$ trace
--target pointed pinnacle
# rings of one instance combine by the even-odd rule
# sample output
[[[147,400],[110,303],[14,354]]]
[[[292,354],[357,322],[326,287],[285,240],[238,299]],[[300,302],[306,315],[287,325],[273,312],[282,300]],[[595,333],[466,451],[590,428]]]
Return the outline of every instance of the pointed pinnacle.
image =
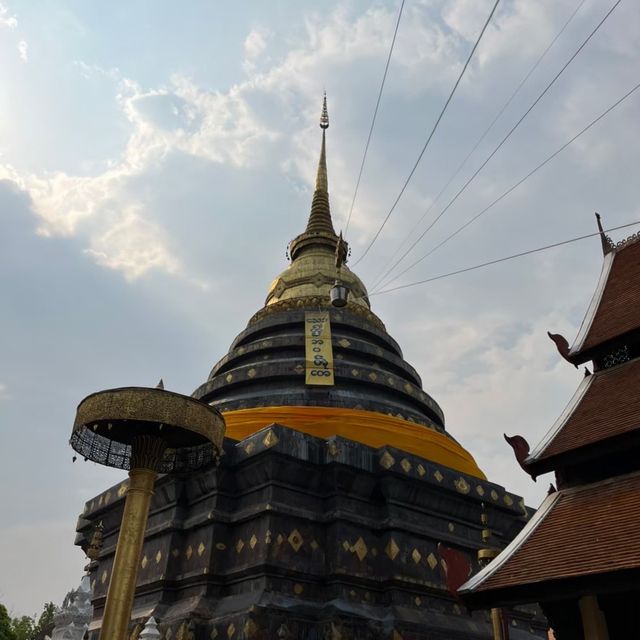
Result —
[[[329,128],[329,119],[327,107],[327,102],[326,93],[325,91],[323,99],[323,105],[320,120],[320,128],[325,129]]]
[[[157,389],[165,389],[163,379],[161,378],[156,386]]]

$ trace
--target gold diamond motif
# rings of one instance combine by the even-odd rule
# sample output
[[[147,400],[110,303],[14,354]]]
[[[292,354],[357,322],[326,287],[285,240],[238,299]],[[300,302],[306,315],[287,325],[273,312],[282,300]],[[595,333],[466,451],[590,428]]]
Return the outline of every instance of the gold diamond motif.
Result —
[[[105,570],[104,570],[101,576],[101,582],[103,585],[106,581],[108,577],[107,571]]]
[[[226,548],[226,544],[222,543],[216,543],[216,549],[221,550],[225,550]]]
[[[427,563],[431,569],[433,571],[438,564],[438,561],[434,554],[430,553],[427,558]]]
[[[189,560],[193,554],[193,549],[191,545],[189,545],[186,550],[185,553],[187,560]]]
[[[180,552],[179,551],[177,548],[174,548],[171,552],[172,557],[176,558],[178,557]]]
[[[236,629],[234,624],[232,623],[231,622],[227,628],[227,634],[228,638],[232,638],[235,633]]]
[[[453,532],[455,528],[454,524],[450,522],[448,524],[448,528],[449,532]]]
[[[257,538],[254,533],[249,541],[249,545],[252,550],[254,549],[257,543]]]
[[[470,490],[470,486],[463,477],[460,477],[453,482],[457,491],[464,494],[468,494]]]
[[[399,548],[392,537],[385,548],[385,552],[389,558],[393,561],[399,552]]]
[[[336,442],[331,440],[328,444],[328,450],[330,455],[334,457],[339,454],[339,448]]]
[[[243,355],[245,353],[246,349],[245,347],[239,347],[237,351],[238,355]]]
[[[404,458],[401,462],[401,466],[405,473],[409,473],[412,467],[411,463],[408,459]]]
[[[211,632],[210,636],[210,640],[216,640],[218,637],[218,631],[215,627]]]
[[[197,549],[198,556],[202,556],[206,548],[203,542],[201,541]]]
[[[498,494],[496,490],[492,490],[490,494],[493,500],[498,500],[499,495]]]
[[[293,588],[294,592],[296,595],[300,595],[303,591],[304,589],[302,585],[298,583],[296,583]]]
[[[403,387],[406,393],[410,394],[413,392],[413,388],[410,383],[406,382]]]
[[[422,603],[422,601],[420,597],[416,596],[414,600],[416,606],[420,606]]]
[[[300,364],[299,364],[293,369],[299,374],[300,374],[304,372],[305,370],[304,366]]]
[[[414,549],[411,556],[415,564],[419,563],[422,557],[421,554],[417,548],[414,548]]]
[[[280,545],[283,543],[284,539],[283,535],[279,533],[276,539],[278,545]]]
[[[156,564],[159,564],[162,559],[162,554],[161,550],[158,550],[155,557]]]
[[[525,504],[524,498],[521,498],[518,503],[519,506],[525,516],[529,516],[527,508]]]
[[[233,374],[231,373],[229,373],[225,378],[226,382],[228,383],[232,382],[233,378]]]
[[[258,629],[256,624],[250,617],[245,624],[243,630],[246,638],[250,638],[254,636]]]
[[[347,540],[344,540],[342,544],[342,546],[345,551],[349,551],[351,548],[351,546]]]
[[[352,549],[356,554],[359,560],[361,561],[367,556],[368,550],[366,545],[362,537],[359,537],[355,544],[354,544]]]
[[[387,451],[386,450],[382,456],[381,455],[380,461],[380,465],[387,469],[391,468],[395,463],[395,460],[391,454]]]
[[[125,495],[128,489],[127,483],[122,483],[118,489],[117,494],[118,497],[121,497]]]
[[[345,338],[343,338],[337,343],[344,348],[351,346],[351,345],[350,341]]]
[[[368,376],[371,381],[376,381],[377,379],[377,375],[375,372],[371,372]]]
[[[269,448],[276,445],[279,441],[278,437],[275,434],[272,430],[269,430],[262,440],[265,447]]]
[[[314,539],[310,544],[310,546],[314,552],[315,551],[319,548],[319,546],[318,542]]]
[[[481,497],[484,496],[484,489],[481,485],[477,485],[476,487],[476,491]]]
[[[442,482],[444,476],[442,474],[439,470],[436,470],[434,473],[434,477],[439,483]]]
[[[235,546],[236,552],[239,554],[241,552],[245,545],[244,541],[240,538],[237,542]]]
[[[422,464],[418,464],[417,469],[417,471],[420,477],[422,477],[426,474],[426,470],[424,466]]]
[[[272,534],[270,530],[267,530],[266,534],[265,535],[265,544],[270,544],[272,540]]]
[[[300,533],[297,529],[294,529],[288,537],[288,541],[291,546],[297,553],[304,541]]]
[[[360,375],[360,372],[356,369],[355,368],[351,370],[351,372],[352,376],[357,377]]]
[[[513,504],[513,500],[510,495],[506,494],[505,493],[504,499],[504,503],[508,506],[512,506]]]
[[[255,450],[255,442],[252,441],[248,443],[247,444],[244,448],[245,453],[249,455]]]
[[[143,569],[147,567],[148,563],[148,559],[146,555],[144,555],[141,562],[141,566]]]
[[[250,378],[254,378],[256,375],[256,369],[254,368],[252,368],[248,370],[247,375]]]

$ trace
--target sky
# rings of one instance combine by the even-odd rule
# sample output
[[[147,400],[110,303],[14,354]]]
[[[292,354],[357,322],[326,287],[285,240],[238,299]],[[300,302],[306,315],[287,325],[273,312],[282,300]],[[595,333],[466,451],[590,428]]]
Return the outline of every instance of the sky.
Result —
[[[75,524],[85,500],[123,479],[123,472],[73,460],[68,440],[76,406],[87,393],[116,386],[155,385],[162,376],[167,388],[190,395],[262,304],[271,280],[286,267],[286,243],[305,228],[320,143],[318,122],[323,90],[327,91],[331,123],[326,144],[334,226],[344,230],[400,2],[276,0],[229,3],[135,0],[107,3],[0,0],[0,416],[0,599],[14,615],[35,613],[79,584],[86,558],[73,544]],[[416,238],[509,131],[612,6],[598,0],[503,0],[407,189],[371,250],[358,262],[400,191],[494,2],[487,0],[407,0],[348,232],[352,267],[370,289],[406,237]],[[574,339],[595,287],[603,259],[598,237],[531,256],[371,298],[372,307],[423,378],[424,387],[444,408],[447,430],[469,450],[490,478],[538,507],[552,478],[544,475],[535,485],[518,467],[501,434],[523,434],[533,446],[554,423],[584,375],[560,358],[546,330]],[[595,210],[609,227],[640,220],[639,90],[470,226],[394,283],[410,283],[500,257],[595,231]],[[478,176],[420,242],[405,264],[422,256],[543,161],[640,81],[640,5],[624,0]],[[578,6],[573,19],[418,228],[411,231],[519,83]],[[617,241],[639,229],[635,227],[611,233]]]

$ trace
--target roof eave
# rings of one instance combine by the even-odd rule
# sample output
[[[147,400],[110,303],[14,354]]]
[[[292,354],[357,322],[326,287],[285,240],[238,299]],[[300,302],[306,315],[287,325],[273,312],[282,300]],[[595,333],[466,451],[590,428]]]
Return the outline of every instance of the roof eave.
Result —
[[[610,275],[613,263],[616,255],[616,251],[611,251],[605,255],[597,287],[584,318],[577,336],[569,351],[568,358],[572,363],[577,365],[587,361],[590,358],[584,357],[588,352],[581,353],[590,331],[597,312]]]

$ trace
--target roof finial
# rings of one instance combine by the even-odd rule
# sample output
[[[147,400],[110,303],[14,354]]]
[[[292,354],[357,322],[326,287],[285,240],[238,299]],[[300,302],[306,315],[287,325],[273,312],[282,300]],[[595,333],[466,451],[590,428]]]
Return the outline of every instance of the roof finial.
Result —
[[[598,228],[600,235],[602,245],[603,253],[605,256],[609,253],[615,249],[613,242],[610,237],[605,234],[601,221],[601,216],[597,211],[595,214],[597,221]]]
[[[320,120],[320,128],[326,130],[329,126],[329,118],[328,114],[327,105],[326,90],[323,97],[323,105]]]

